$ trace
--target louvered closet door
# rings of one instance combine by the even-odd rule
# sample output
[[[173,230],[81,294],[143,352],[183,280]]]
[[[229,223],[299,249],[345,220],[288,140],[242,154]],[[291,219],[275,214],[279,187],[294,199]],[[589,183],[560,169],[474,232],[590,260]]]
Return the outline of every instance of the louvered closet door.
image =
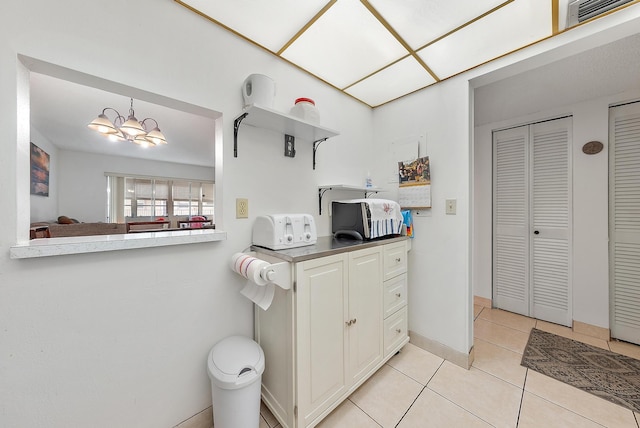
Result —
[[[531,125],[530,133],[531,141],[531,184],[530,188],[531,212],[531,317],[569,326],[571,325],[571,278],[570,263],[571,257],[570,234],[572,197],[570,174],[570,142],[571,118],[565,118]]]
[[[493,256],[493,301],[495,307],[563,325],[571,325],[571,276],[570,272],[571,248],[571,195],[570,164],[571,118],[565,118],[494,132],[494,145]]]
[[[523,126],[493,133],[493,184],[493,303],[495,307],[522,314],[529,315],[529,250],[529,238],[528,164],[527,149],[529,145],[529,126]]]
[[[613,337],[635,343],[640,344],[640,102],[623,106],[610,108],[610,246],[611,332]]]

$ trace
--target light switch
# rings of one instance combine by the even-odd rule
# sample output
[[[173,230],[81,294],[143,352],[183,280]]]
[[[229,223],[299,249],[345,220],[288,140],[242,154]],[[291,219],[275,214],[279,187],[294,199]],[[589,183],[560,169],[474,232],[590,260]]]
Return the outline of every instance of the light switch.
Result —
[[[457,200],[455,199],[448,199],[445,201],[446,207],[446,214],[449,215],[455,215],[456,213],[456,208]]]

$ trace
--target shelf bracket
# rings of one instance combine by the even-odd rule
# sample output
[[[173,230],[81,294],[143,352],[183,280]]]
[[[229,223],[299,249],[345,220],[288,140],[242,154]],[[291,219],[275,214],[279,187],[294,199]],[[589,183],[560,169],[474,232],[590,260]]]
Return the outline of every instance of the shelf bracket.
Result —
[[[376,194],[380,191],[376,190],[373,190],[369,191],[365,191],[364,193],[364,197],[365,199],[369,197],[372,194]]]
[[[245,112],[234,120],[234,157],[237,158],[237,142],[238,132],[240,125],[242,121],[248,114],[248,112]]]
[[[319,208],[319,215],[323,214],[322,213],[322,200],[323,196],[327,191],[333,189],[330,187],[326,187],[328,188],[319,188],[318,190]]]
[[[324,138],[313,142],[313,170],[317,169],[316,168],[316,154],[317,148],[320,144],[328,139],[328,137],[326,137]]]

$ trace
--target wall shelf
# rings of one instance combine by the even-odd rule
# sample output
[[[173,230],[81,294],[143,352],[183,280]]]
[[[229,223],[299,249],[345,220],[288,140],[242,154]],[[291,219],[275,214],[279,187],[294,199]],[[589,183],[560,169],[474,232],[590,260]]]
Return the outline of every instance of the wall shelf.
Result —
[[[267,129],[296,137],[304,140],[313,142],[313,167],[315,170],[315,158],[317,147],[319,144],[334,136],[339,135],[337,131],[322,127],[311,123],[290,115],[267,108],[254,105],[252,105],[244,109],[243,113],[234,120],[234,157],[237,157],[237,143],[239,127],[241,123],[260,128]]]
[[[384,190],[378,187],[372,187],[358,186],[339,184],[334,185],[327,185],[319,186],[318,189],[319,211],[319,215],[323,214],[322,213],[322,199],[325,193],[330,190],[337,190],[348,191],[363,192],[366,199],[371,193],[377,193]]]

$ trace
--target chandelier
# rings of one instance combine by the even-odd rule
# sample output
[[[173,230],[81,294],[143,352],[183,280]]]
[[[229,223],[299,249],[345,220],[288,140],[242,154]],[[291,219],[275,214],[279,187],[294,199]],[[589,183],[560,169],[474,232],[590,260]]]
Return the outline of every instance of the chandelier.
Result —
[[[152,118],[146,118],[141,121],[137,121],[133,108],[133,97],[131,101],[128,118],[126,119],[116,110],[110,107],[104,108],[101,114],[88,125],[88,128],[96,131],[114,141],[129,141],[144,147],[151,147],[162,144],[167,144],[166,140],[159,128],[157,121]],[[112,111],[117,115],[112,122],[106,115],[107,110]],[[155,125],[150,131],[146,121],[152,121]]]

